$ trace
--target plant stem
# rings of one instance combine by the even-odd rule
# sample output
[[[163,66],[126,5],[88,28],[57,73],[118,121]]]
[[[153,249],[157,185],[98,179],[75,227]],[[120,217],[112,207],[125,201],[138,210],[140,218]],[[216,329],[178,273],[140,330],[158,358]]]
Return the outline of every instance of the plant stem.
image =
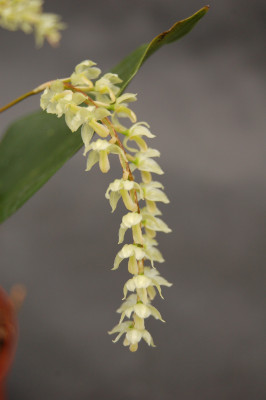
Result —
[[[31,91],[31,92],[26,93],[12,101],[6,105],[4,107],[0,108],[0,112],[2,112],[6,110],[14,105],[27,98],[35,94],[37,94],[33,92],[35,91]]]
[[[50,86],[52,81],[51,81],[44,83],[39,86],[31,91],[26,93],[15,99],[0,109],[0,113],[10,108],[18,103],[31,96],[37,94],[41,92],[46,88]]]

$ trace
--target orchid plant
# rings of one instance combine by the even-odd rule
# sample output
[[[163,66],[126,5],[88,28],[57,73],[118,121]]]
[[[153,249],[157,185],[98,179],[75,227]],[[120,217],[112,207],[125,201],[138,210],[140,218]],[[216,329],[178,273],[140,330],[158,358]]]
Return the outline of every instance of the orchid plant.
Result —
[[[168,233],[172,231],[162,219],[158,203],[169,203],[162,183],[154,179],[154,175],[162,175],[163,171],[156,160],[160,155],[159,151],[149,146],[149,141],[155,137],[147,122],[139,121],[129,105],[137,100],[137,95],[133,93],[123,93],[125,88],[137,72],[145,60],[163,45],[176,41],[191,30],[194,26],[208,11],[207,5],[188,18],[178,22],[167,31],[154,38],[150,43],[143,45],[130,55],[111,71],[103,75],[95,62],[88,60],[80,62],[69,77],[55,80],[42,84],[3,107],[0,111],[4,111],[29,96],[41,93],[40,105],[43,110],[14,123],[4,136],[0,145],[0,217],[1,223],[15,212],[40,187],[81,147],[86,158],[86,171],[90,171],[97,163],[102,173],[108,173],[110,169],[109,156],[117,156],[121,166],[121,175],[110,183],[105,194],[113,213],[121,198],[125,212],[118,233],[118,243],[123,246],[115,257],[112,270],[116,270],[125,259],[130,277],[123,286],[123,302],[117,311],[121,316],[119,322],[108,334],[118,334],[113,341],[116,342],[125,334],[123,344],[135,353],[142,338],[150,346],[154,346],[153,338],[145,326],[146,319],[150,316],[163,321],[162,314],[151,304],[157,292],[163,299],[161,286],[171,287],[171,283],[161,276],[154,263],[164,263],[164,258],[158,248],[156,237],[158,232]],[[27,33],[34,31],[37,45],[41,46],[45,38],[53,45],[57,44],[60,38],[60,31],[66,27],[56,15],[42,13],[42,0],[0,0],[0,26],[12,30],[21,29]],[[40,146],[38,141],[41,134],[42,141],[38,160],[29,158],[22,150],[30,141],[31,147]],[[14,144],[18,138],[18,134],[24,135],[18,156]],[[15,158],[20,161],[20,170],[11,169]],[[123,245],[128,229],[132,234],[127,243]],[[52,126],[54,139],[49,138],[48,131]],[[21,127],[27,122],[27,132]],[[70,132],[80,132],[71,138]],[[46,159],[48,153],[54,157]],[[36,123],[39,128],[36,135]]]

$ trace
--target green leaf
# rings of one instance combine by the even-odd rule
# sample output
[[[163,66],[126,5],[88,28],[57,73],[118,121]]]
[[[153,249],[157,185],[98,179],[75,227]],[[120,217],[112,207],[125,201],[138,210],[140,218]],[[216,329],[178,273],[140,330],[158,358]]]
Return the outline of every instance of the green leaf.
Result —
[[[77,132],[72,134],[61,117],[60,120],[55,116],[42,111],[27,116],[11,125],[7,131],[0,145],[0,221],[3,221],[11,215],[31,197],[63,164],[79,150],[82,145],[81,135]]]
[[[22,118],[11,125],[8,129],[0,143],[0,223],[10,216],[19,208],[70,158],[83,146],[79,131],[71,134],[63,119],[59,119],[55,116],[40,111]],[[121,93],[137,73],[143,62],[162,46],[173,42],[179,39],[191,30],[194,26],[208,11],[208,5],[188,18],[175,24],[167,31],[162,33],[153,39],[150,43],[142,45],[115,67],[112,71],[118,74],[123,81],[121,85]]]
[[[133,78],[136,74],[143,63],[155,52],[164,45],[169,44],[173,42],[178,40],[188,33],[196,24],[209,10],[209,6],[205,6],[194,14],[188,18],[177,22],[168,30],[160,34],[153,39],[150,43],[144,44],[131,53],[131,54],[121,61],[116,67],[112,69],[112,72],[117,73],[122,80],[121,88],[121,92],[123,91]]]

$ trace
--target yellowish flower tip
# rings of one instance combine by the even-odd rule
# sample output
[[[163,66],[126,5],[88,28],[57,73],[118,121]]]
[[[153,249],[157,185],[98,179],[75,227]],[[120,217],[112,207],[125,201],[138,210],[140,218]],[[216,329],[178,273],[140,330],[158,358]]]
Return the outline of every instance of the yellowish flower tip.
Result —
[[[61,21],[61,17],[55,14],[47,13],[43,13],[42,8],[43,0],[7,0],[5,1],[0,1],[0,26],[6,29],[13,31],[21,29],[25,33],[31,33],[34,29],[36,43],[38,47],[42,46],[45,39],[53,46],[56,46],[59,42],[61,37],[60,30],[66,29],[66,24]]]
[[[134,343],[136,344],[132,344],[129,346],[129,350],[132,352],[136,352],[138,349],[138,343]]]
[[[136,352],[142,339],[150,346],[155,347],[152,337],[145,327],[145,320],[151,316],[165,323],[158,309],[151,304],[157,292],[163,298],[161,287],[173,285],[160,275],[153,263],[164,263],[164,259],[157,247],[158,243],[155,238],[158,232],[168,233],[172,231],[160,217],[161,213],[157,206],[158,202],[168,204],[169,200],[161,183],[153,180],[152,174],[162,175],[163,172],[158,162],[153,159],[160,156],[159,150],[147,147],[146,139],[151,139],[155,136],[150,132],[149,125],[144,122],[135,122],[137,118],[133,111],[129,108],[128,104],[136,100],[136,94],[126,93],[118,97],[120,90],[119,85],[121,81],[117,75],[111,73],[100,76],[101,71],[92,60],[85,60],[76,66],[70,78],[55,81],[46,89],[41,97],[41,107],[48,112],[60,117],[64,115],[66,123],[73,133],[81,128],[81,137],[84,143],[84,154],[87,158],[86,171],[90,170],[96,163],[104,174],[110,170],[109,155],[117,155],[123,170],[122,179],[116,179],[108,186],[105,196],[109,201],[113,212],[121,198],[126,211],[119,228],[118,240],[120,244],[124,242],[128,230],[131,231],[132,242],[124,244],[116,256],[112,270],[117,270],[122,262],[126,259],[128,271],[131,275],[123,287],[123,302],[117,311],[121,314],[119,322],[108,334],[118,334],[112,342],[116,342],[124,335],[123,345],[128,347],[131,352]],[[128,128],[122,125],[120,120],[126,118],[134,124]],[[133,172],[140,171],[141,182],[137,183],[134,179]],[[124,139],[123,146],[119,138],[119,133],[123,134]],[[133,143],[132,147],[128,145],[129,141]],[[68,86],[63,82],[71,82]]]
[[[99,166],[100,170],[104,173],[107,173],[110,169],[110,165],[107,151],[105,150],[99,152]]]

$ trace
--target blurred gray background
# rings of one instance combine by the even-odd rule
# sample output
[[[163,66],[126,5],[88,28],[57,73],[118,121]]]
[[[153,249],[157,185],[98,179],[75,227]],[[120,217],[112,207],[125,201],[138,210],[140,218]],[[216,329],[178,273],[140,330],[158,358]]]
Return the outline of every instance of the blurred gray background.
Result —
[[[16,358],[9,381],[9,400],[70,400],[75,399],[146,400],[260,400],[265,399],[263,339],[264,314],[263,310],[265,218],[265,145],[264,84],[265,4],[263,0],[210,1],[211,9],[190,34],[178,42],[163,48],[147,61],[127,90],[138,94],[138,101],[134,108],[140,120],[148,121],[157,137],[151,145],[161,151],[160,162],[165,172],[162,180],[171,203],[163,208],[164,220],[174,229],[171,235],[159,235],[160,247],[167,262],[158,267],[164,276],[175,285],[163,291],[165,299],[155,301],[167,324],[149,319],[147,325],[158,347],[151,349],[143,343],[137,353],[132,354],[119,343],[113,344],[107,331],[119,321],[115,310],[120,305],[123,285],[128,276],[125,264],[116,272],[110,270],[114,257],[118,250],[117,235],[122,213],[122,207],[113,215],[104,196],[108,183],[121,175],[116,163],[108,175],[102,175],[96,166],[90,173],[85,173],[85,159],[80,152],[69,162],[24,206],[1,226],[0,241],[1,266],[0,283],[7,291],[15,283],[25,283],[28,295],[20,314],[20,339]],[[138,0],[60,1],[50,0],[45,2],[45,10],[61,14],[68,25],[58,49],[53,49],[47,45],[36,51],[33,36],[0,30],[1,66],[1,100],[2,105],[43,82],[59,77],[69,76],[76,64],[87,58],[97,61],[104,73],[138,46],[205,5],[204,1]],[[38,108],[39,97],[24,102],[1,115],[1,132],[13,119]]]

